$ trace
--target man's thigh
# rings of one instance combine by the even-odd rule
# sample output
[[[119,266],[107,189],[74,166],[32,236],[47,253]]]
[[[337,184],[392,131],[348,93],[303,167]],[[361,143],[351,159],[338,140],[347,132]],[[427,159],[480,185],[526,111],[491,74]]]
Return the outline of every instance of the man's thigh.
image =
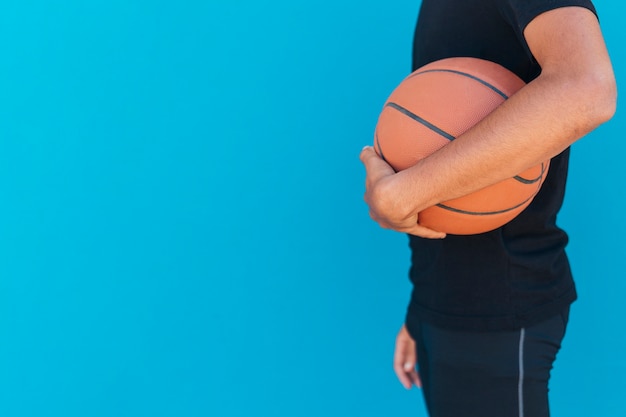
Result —
[[[432,417],[549,417],[548,394],[548,384],[551,369],[565,332],[567,317],[565,312],[533,326],[515,331],[493,332],[468,332],[447,330],[425,323],[420,324],[416,342],[418,346],[418,362],[426,404]]]

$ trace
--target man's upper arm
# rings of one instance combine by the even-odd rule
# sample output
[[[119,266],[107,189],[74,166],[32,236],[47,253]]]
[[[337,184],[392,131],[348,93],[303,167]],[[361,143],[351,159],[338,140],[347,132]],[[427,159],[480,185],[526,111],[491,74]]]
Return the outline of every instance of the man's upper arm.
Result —
[[[614,77],[609,57],[596,15],[587,8],[574,6],[554,9],[543,13],[534,18],[524,29],[524,36],[529,47],[536,60],[542,68],[542,72],[558,76],[589,76]]]

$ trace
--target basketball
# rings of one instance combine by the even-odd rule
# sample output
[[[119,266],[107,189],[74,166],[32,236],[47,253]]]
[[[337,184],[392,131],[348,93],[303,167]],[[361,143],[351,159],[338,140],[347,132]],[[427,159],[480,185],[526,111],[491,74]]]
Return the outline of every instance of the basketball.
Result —
[[[393,91],[383,106],[375,129],[374,149],[396,172],[410,167],[456,138],[482,119],[525,85],[524,81],[507,69],[495,63],[477,58],[457,57],[443,59],[423,66],[406,77]],[[546,178],[550,161],[545,161],[513,177],[465,196],[441,203],[426,209],[418,214],[419,224],[437,231],[460,235],[478,234],[493,230],[512,220],[530,204]]]

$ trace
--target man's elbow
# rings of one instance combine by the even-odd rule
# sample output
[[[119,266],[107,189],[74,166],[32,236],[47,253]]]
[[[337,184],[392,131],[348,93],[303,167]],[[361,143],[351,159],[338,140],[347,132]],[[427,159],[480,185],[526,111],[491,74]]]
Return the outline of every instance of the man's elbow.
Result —
[[[587,105],[586,104],[587,121],[592,129],[610,120],[615,115],[617,104],[617,87],[614,75],[612,71],[604,74],[596,74],[585,81],[586,85],[584,89],[585,92]]]

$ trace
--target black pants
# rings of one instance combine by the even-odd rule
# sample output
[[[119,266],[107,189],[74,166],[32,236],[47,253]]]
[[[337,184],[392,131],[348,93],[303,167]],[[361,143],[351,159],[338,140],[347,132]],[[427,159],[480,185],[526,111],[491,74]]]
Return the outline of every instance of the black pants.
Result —
[[[561,314],[533,326],[515,331],[495,332],[470,332],[446,330],[421,322],[414,337],[417,344],[418,367],[423,386],[425,402],[431,417],[549,417],[548,388],[550,372],[565,333],[569,308]]]

